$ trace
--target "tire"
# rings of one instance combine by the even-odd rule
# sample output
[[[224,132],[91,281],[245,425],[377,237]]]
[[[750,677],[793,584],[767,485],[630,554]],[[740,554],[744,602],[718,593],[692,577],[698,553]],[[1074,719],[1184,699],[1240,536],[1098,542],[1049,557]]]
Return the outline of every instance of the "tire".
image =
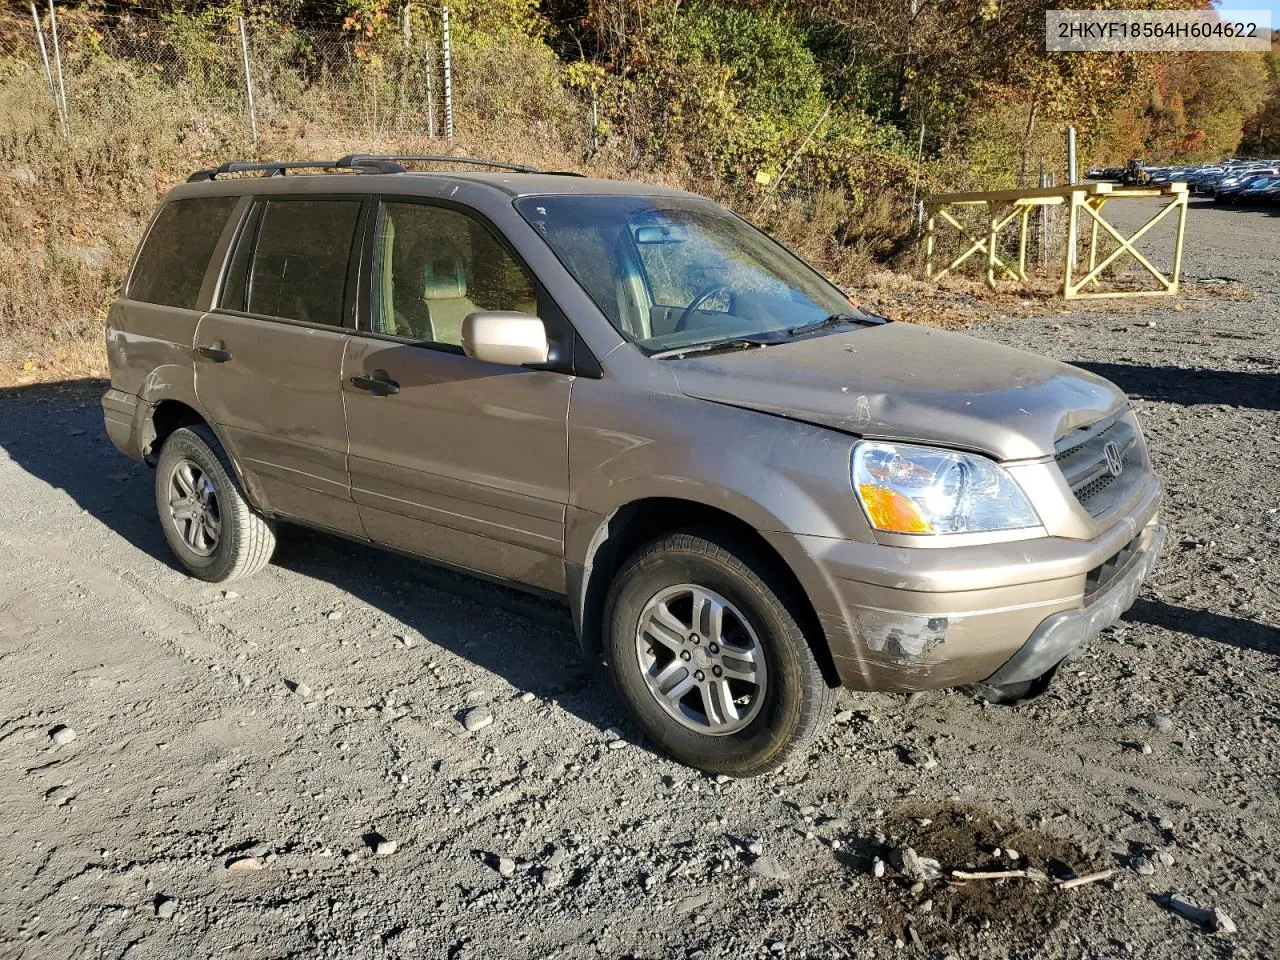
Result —
[[[163,533],[178,561],[194,576],[210,582],[225,582],[255,574],[269,562],[277,542],[273,525],[249,505],[238,485],[232,465],[214,434],[206,425],[178,428],[164,442],[157,462],[155,490],[157,511]],[[193,519],[185,519],[194,510]]]
[[[755,547],[716,533],[693,531],[667,535],[644,546],[626,561],[610,588],[605,609],[604,652],[617,690],[648,739],[677,761],[712,774],[752,777],[781,767],[813,741],[832,712],[836,691],[829,687],[797,620],[798,598]],[[693,615],[695,603],[699,610],[723,609],[720,631],[710,629],[711,619]],[[689,691],[677,700],[661,693],[677,694],[683,684]],[[678,636],[675,620],[689,633]]]

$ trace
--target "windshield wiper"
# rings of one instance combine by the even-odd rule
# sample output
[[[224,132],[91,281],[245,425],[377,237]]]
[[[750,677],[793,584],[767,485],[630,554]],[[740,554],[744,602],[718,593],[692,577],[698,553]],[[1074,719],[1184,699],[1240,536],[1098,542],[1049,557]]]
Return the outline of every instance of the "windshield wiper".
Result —
[[[718,350],[739,350],[772,345],[783,341],[772,339],[761,339],[741,337],[736,337],[682,347],[674,348],[650,354],[650,359],[659,359],[678,358],[693,354],[698,354]]]
[[[862,316],[840,313],[834,313],[822,320],[788,329],[787,333],[791,336],[797,336],[828,328],[849,324],[858,324],[877,325],[887,322],[884,318],[868,315]]]

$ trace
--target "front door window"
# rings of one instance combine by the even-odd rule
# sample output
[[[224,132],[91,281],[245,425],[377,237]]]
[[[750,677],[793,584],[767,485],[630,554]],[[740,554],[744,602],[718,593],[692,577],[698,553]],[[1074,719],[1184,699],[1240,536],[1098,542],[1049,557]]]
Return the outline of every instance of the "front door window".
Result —
[[[479,310],[509,310],[535,315],[537,311],[535,288],[531,278],[484,224],[453,209],[419,203],[392,202],[380,204],[374,241],[373,288],[371,303],[372,330],[377,333],[460,347],[463,318]]]

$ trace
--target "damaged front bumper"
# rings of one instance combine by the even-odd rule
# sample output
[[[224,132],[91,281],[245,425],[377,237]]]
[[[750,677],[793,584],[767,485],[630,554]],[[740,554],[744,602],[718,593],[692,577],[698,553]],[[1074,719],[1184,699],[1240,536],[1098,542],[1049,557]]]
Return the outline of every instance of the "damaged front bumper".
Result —
[[[1087,599],[1084,607],[1054,614],[1041,623],[1024,645],[995,673],[982,682],[996,687],[1036,680],[1054,668],[1077,649],[1114,623],[1132,606],[1158,558],[1165,536],[1165,526],[1152,523],[1127,549],[1127,555],[1109,569],[1104,565],[1101,575],[1107,577]]]
[[[853,689],[905,692],[980,683],[1007,684],[1043,675],[1072,651],[1119,617],[1132,603],[1155,563],[1165,532],[1157,517],[1161,486],[1154,479],[1127,513],[1102,535],[1090,542],[1060,537],[926,549],[803,536],[772,540],[799,576],[820,620],[840,682]]]

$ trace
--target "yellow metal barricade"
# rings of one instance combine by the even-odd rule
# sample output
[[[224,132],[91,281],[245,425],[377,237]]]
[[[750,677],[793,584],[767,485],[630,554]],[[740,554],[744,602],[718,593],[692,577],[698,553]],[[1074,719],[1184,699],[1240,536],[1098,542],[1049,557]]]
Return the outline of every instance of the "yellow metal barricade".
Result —
[[[1169,295],[1178,292],[1188,197],[1186,185],[1178,182],[1161,187],[1120,187],[1110,183],[1092,183],[1068,186],[934,195],[926,198],[925,276],[939,280],[979,254],[985,259],[987,284],[994,289],[999,277],[1027,281],[1027,256],[1030,214],[1039,206],[1067,206],[1066,250],[1063,259],[1063,298]],[[1169,201],[1132,235],[1126,237],[1102,216],[1103,207],[1111,200],[1165,198]],[[1155,226],[1176,210],[1173,265],[1169,275],[1162,274],[1135,246]],[[1154,277],[1160,287],[1153,290],[1101,290],[1101,274],[1126,253]],[[959,233],[968,246],[940,271],[935,264],[937,221]],[[1007,226],[1016,222],[1019,230],[1017,263],[1009,264],[1001,257],[999,242]],[[949,207],[981,207],[983,212],[981,233],[963,225]],[[1076,281],[1076,253],[1082,225],[1087,220],[1089,227],[1088,267]],[[1098,255],[1100,233],[1117,242],[1117,248],[1099,260]]]

